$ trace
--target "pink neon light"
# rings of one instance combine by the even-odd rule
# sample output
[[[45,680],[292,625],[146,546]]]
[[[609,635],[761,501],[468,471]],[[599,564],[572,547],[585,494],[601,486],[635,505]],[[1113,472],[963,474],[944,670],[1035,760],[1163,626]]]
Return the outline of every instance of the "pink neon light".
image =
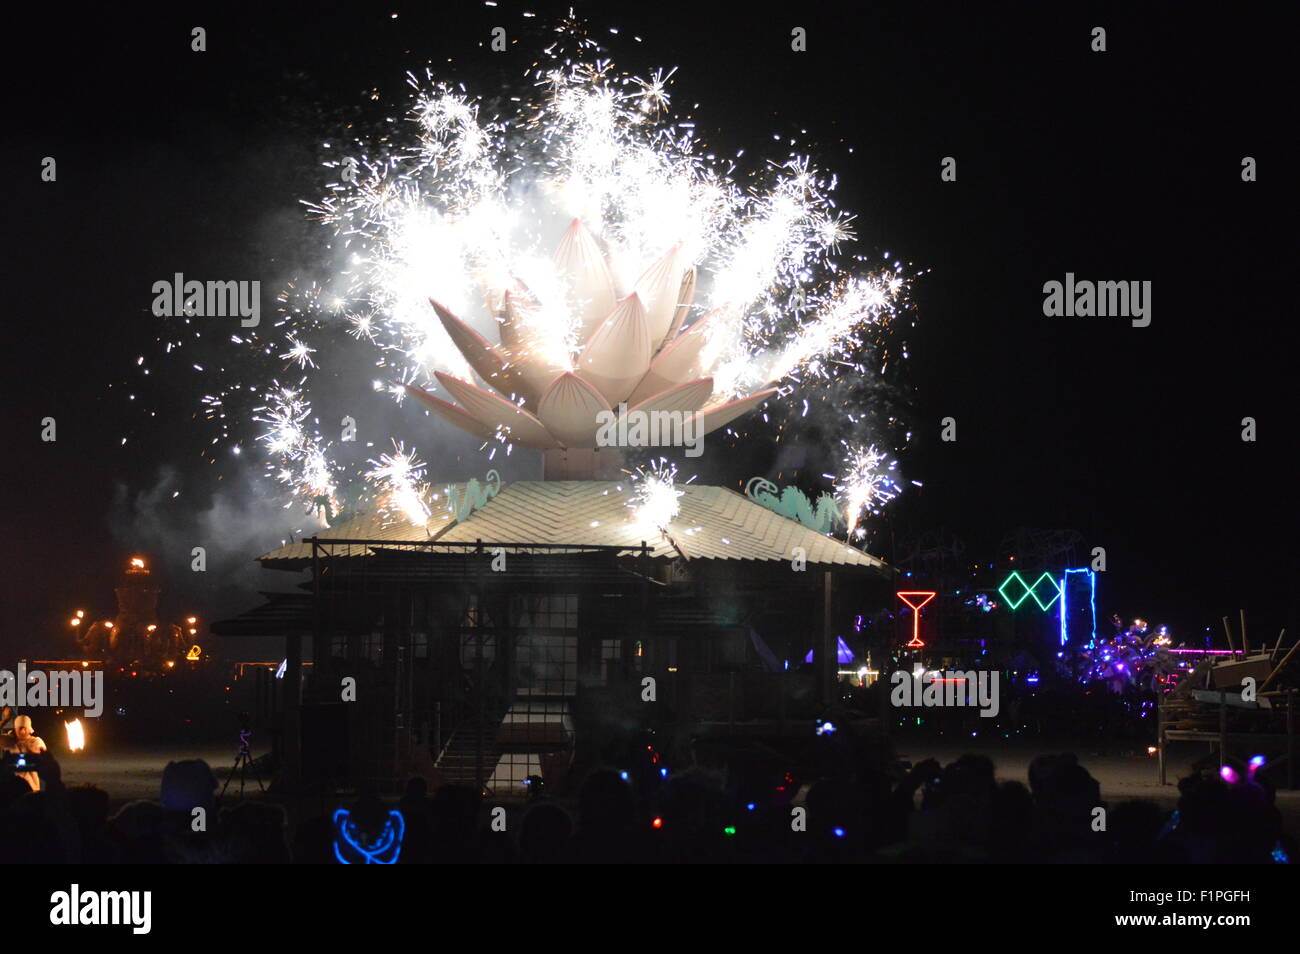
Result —
[[[906,648],[920,648],[925,645],[919,638],[919,625],[920,617],[919,610],[930,602],[936,595],[936,591],[903,591],[895,594],[914,611],[913,623],[914,629],[912,641],[906,644]],[[926,597],[918,603],[914,603],[909,597]]]
[[[1235,655],[1240,653],[1240,651],[1230,650],[1203,650],[1188,648],[1174,648],[1166,651],[1173,653],[1186,653],[1212,655],[1217,655],[1230,654]]]

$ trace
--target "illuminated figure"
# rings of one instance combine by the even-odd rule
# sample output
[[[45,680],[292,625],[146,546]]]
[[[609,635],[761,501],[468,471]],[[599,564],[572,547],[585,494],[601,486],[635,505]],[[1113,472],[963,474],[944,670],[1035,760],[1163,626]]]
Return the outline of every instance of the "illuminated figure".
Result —
[[[906,648],[921,648],[925,645],[919,636],[920,614],[921,608],[927,605],[937,594],[933,591],[903,591],[896,594],[907,605],[913,610],[913,636],[911,641],[906,644]]]
[[[7,753],[16,755],[21,762],[26,756],[37,755],[48,751],[44,741],[34,733],[30,716],[20,715],[14,721],[14,731],[0,735],[0,747]],[[40,780],[36,771],[14,771],[15,777],[25,780],[33,791],[40,791]],[[8,710],[4,714],[7,719]]]

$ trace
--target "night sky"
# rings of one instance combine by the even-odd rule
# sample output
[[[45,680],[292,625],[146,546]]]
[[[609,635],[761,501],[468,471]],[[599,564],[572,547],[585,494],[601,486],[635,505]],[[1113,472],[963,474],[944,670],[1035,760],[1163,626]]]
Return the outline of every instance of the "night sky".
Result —
[[[856,213],[857,251],[893,254],[924,274],[915,284],[900,400],[915,437],[898,455],[904,478],[924,482],[890,505],[873,549],[890,558],[885,532],[944,527],[962,538],[972,558],[994,558],[1003,535],[1018,526],[1075,529],[1109,554],[1102,609],[1169,624],[1184,639],[1245,606],[1254,640],[1296,632],[1294,479],[1293,238],[1295,126],[1289,36],[1270,4],[1209,8],[1153,3],[1144,11],[1021,4],[993,10],[923,4],[799,5],[778,16],[696,4],[578,5],[624,70],[677,66],[673,105],[691,105],[701,134],[724,155],[798,133],[839,176],[838,203]],[[181,271],[189,277],[261,279],[265,301],[307,267],[313,229],[299,203],[322,193],[317,147],[378,90],[388,103],[404,103],[404,72],[443,63],[475,93],[517,80],[542,45],[537,32],[569,5],[516,5],[316,6],[308,17],[214,6],[175,13],[8,11],[7,32],[26,57],[6,57],[3,164],[9,195],[2,626],[0,648],[9,660],[59,635],[70,609],[112,610],[112,582],[130,553],[142,548],[161,570],[167,609],[223,619],[256,603],[256,590],[293,583],[250,562],[284,535],[268,516],[285,513],[247,477],[257,468],[230,455],[199,458],[216,432],[196,415],[203,386],[185,360],[160,359],[151,285]],[[1137,329],[1121,318],[1044,318],[1042,285],[1069,272],[1082,279],[1152,281],[1152,325]],[[480,475],[488,466],[462,442],[424,451],[442,479]],[[771,447],[757,444],[727,463],[726,483],[775,472]],[[187,569],[194,536],[219,523],[228,527],[204,576]],[[506,54],[485,49],[495,25],[518,41]],[[790,51],[791,27],[808,29],[808,53]],[[208,29],[208,52],[190,52],[191,27]],[[1091,27],[1107,27],[1108,52],[1089,50]],[[939,442],[939,420],[957,418],[957,442]],[[957,158],[958,181],[940,182],[941,157]],[[1241,157],[1257,159],[1259,182],[1241,182]],[[58,182],[40,181],[42,157],[57,158]],[[56,417],[58,442],[40,441],[40,420]],[[1258,420],[1258,442],[1240,440],[1244,416]],[[831,468],[815,455],[803,463],[809,475]]]

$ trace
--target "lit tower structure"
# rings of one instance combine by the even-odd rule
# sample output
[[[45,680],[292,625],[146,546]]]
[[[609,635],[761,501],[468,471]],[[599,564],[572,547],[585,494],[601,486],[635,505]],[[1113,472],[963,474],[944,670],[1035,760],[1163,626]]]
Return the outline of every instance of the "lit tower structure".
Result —
[[[132,664],[159,665],[171,669],[179,659],[195,661],[203,655],[192,639],[197,633],[197,617],[187,617],[183,623],[158,624],[158,602],[161,594],[143,557],[131,557],[115,589],[117,608],[114,618],[87,621],[84,611],[78,610],[68,622],[74,631],[78,648],[83,656],[102,658],[123,665]]]

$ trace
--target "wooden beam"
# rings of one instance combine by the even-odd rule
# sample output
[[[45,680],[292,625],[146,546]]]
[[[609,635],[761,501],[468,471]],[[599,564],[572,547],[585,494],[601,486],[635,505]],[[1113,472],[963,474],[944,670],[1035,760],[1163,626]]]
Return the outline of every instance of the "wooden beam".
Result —
[[[1260,687],[1260,691],[1267,688],[1285,667],[1300,646],[1300,639],[1291,648],[1281,662],[1272,671],[1265,681]]]

